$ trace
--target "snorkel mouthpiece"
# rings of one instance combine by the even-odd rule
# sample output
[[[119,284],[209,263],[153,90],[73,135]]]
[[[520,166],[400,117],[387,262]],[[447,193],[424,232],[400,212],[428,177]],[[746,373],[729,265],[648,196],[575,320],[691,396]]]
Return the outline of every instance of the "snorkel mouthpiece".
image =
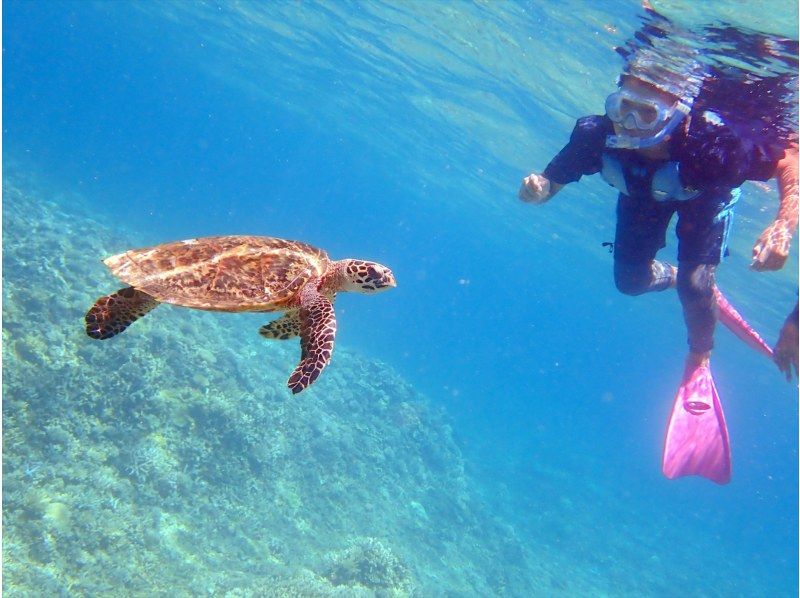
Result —
[[[652,147],[665,141],[668,137],[688,114],[691,110],[691,101],[679,101],[675,106],[669,118],[666,123],[657,134],[649,137],[635,137],[623,134],[617,135],[610,135],[606,137],[606,147],[616,149],[642,149]]]

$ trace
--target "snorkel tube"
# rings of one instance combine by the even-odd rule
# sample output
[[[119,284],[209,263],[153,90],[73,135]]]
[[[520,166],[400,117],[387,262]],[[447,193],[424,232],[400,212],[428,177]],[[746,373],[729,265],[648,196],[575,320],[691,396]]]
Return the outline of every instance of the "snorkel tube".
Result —
[[[610,135],[606,137],[606,147],[616,149],[641,149],[653,147],[665,141],[669,136],[690,112],[691,108],[692,100],[678,102],[666,123],[657,134],[649,137],[634,137],[627,135]]]

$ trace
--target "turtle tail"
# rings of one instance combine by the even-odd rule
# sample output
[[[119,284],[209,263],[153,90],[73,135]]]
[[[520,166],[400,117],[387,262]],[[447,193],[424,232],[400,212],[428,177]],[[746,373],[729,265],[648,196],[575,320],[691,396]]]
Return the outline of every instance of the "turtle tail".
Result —
[[[86,314],[85,319],[87,335],[93,339],[102,340],[110,338],[122,332],[132,323],[156,307],[159,303],[154,297],[132,287],[128,287],[98,299]]]

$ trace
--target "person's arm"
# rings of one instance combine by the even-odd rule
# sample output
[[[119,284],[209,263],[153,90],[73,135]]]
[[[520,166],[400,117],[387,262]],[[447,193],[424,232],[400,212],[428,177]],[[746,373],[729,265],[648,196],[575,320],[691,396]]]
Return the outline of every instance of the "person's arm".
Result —
[[[762,232],[753,249],[753,260],[751,266],[756,271],[778,270],[783,267],[788,256],[791,240],[798,223],[798,146],[793,144],[786,152],[784,156],[777,165],[776,172],[780,200],[778,212],[774,221]]]
[[[787,381],[791,381],[793,374],[796,379],[798,372],[798,306],[797,303],[794,309],[787,318],[780,332],[779,338],[774,349],[774,359],[780,370],[786,377]]]
[[[518,195],[520,200],[538,205],[547,202],[567,184],[579,180],[581,176],[599,172],[602,166],[602,153],[606,137],[611,127],[610,122],[602,116],[588,116],[578,119],[572,132],[569,143],[553,158],[542,174],[533,173],[523,179]]]

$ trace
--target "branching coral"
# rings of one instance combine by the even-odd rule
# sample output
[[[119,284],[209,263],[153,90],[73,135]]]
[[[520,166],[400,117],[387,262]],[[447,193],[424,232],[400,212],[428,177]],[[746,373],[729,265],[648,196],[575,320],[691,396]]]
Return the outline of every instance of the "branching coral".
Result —
[[[355,585],[377,590],[391,590],[399,592],[408,592],[412,585],[408,569],[392,551],[380,541],[373,537],[351,539],[348,548],[328,554],[323,575],[335,585]]]

